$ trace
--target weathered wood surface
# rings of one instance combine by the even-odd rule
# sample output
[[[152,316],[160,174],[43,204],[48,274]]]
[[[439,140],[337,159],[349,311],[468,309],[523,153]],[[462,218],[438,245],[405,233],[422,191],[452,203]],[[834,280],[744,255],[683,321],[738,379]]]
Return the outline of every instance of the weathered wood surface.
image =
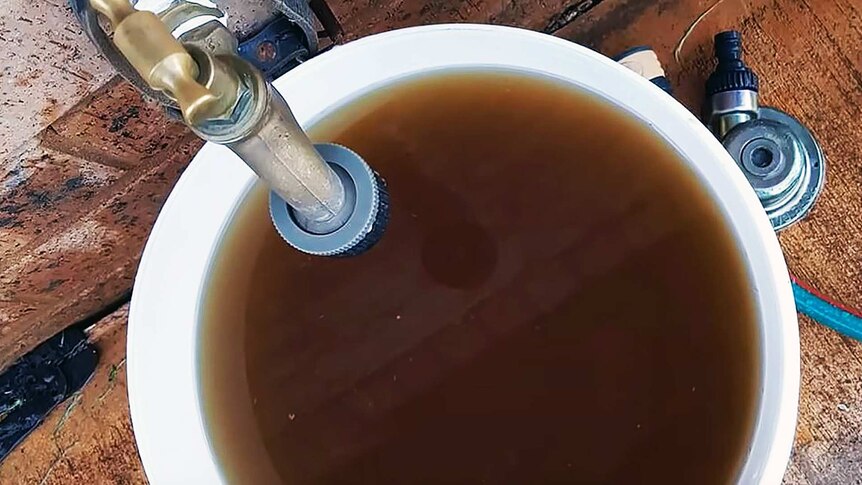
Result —
[[[780,235],[792,271],[845,303],[862,307],[862,16],[862,5],[855,0],[605,0],[586,14],[577,16],[582,1],[488,0],[357,0],[329,2],[342,22],[348,39],[400,26],[445,22],[494,22],[550,31],[610,55],[637,44],[651,44],[657,51],[681,100],[691,109],[699,108],[703,82],[711,66],[711,35],[724,28],[737,28],[744,33],[748,61],[762,77],[764,101],[797,115],[819,137],[829,161],[826,190],[811,218]],[[128,290],[145,236],[167,191],[197,146],[184,129],[165,120],[158,110],[142,102],[125,84],[116,80],[89,97],[32,140],[0,158],[0,320],[0,367],[69,323],[102,307]],[[796,448],[785,482],[796,484],[862,483],[862,346],[801,318],[803,360],[803,386]],[[125,390],[118,382],[106,397],[101,396],[111,367],[122,359],[122,341],[104,354],[99,373],[85,390],[79,403],[67,412],[67,402],[0,468],[0,483],[65,483],[76,478],[91,483],[143,481],[129,431]],[[123,311],[102,322],[110,328],[125,320]],[[118,475],[110,475],[105,463],[118,465]],[[54,430],[61,419],[64,423],[55,437]],[[0,43],[9,37],[0,28]]]
[[[0,368],[66,326],[87,317],[128,292],[145,239],[169,190],[202,142],[180,124],[166,119],[161,109],[144,102],[130,85],[116,78],[98,90],[85,101],[42,131],[38,140],[30,140],[0,163]]]
[[[103,60],[74,21],[74,16],[64,0],[11,0],[4,3],[4,10],[0,15],[0,135],[0,160],[5,158],[23,143],[54,121],[114,75],[114,71],[110,64]]]
[[[81,31],[65,0],[26,1],[11,0],[0,13],[0,236],[0,369],[67,325],[91,315],[128,292],[144,240],[169,189],[200,144],[181,124],[167,120],[160,108],[146,103],[130,86],[119,79]]]

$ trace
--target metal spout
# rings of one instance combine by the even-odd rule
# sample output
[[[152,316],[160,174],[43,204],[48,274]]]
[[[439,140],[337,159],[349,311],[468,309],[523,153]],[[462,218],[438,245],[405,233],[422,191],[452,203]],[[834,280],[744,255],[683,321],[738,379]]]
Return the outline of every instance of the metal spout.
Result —
[[[350,213],[345,203],[345,189],[340,179],[322,158],[298,123],[282,97],[271,85],[267,85],[261,101],[265,107],[257,127],[243,140],[227,145],[238,155],[263,179],[267,181],[273,191],[292,207],[300,225],[310,232],[317,234],[324,234],[334,231],[343,225]]]
[[[346,205],[345,189],[340,179],[318,152],[298,123],[283,97],[265,80],[260,72],[248,63],[233,55],[214,56],[202,51],[193,50],[193,55],[201,68],[201,72],[211,74],[212,78],[229,78],[237,80],[237,102],[218,117],[207,119],[189,126],[200,136],[206,140],[225,145],[233,151],[285,202],[292,208],[298,223],[311,233],[324,234],[337,230],[348,218],[351,208]]]

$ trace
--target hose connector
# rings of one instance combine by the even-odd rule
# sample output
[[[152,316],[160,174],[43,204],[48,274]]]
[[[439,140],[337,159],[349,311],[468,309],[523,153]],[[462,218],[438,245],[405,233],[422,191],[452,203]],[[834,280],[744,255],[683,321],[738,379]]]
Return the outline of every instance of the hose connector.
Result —
[[[742,60],[742,40],[739,31],[726,31],[715,35],[715,51],[717,66],[706,82],[707,98],[704,121],[732,156],[754,190],[766,212],[774,229],[780,230],[801,219],[810,211],[823,187],[825,178],[825,161],[822,151],[810,131],[795,118],[775,108],[758,105],[759,78]]]
[[[708,126],[717,137],[722,138],[735,126],[753,119],[757,117],[759,82],[757,75],[742,61],[742,46],[741,33],[734,31],[726,31],[716,35],[714,39],[716,57],[718,61],[716,68],[706,82],[706,95],[705,118]]]

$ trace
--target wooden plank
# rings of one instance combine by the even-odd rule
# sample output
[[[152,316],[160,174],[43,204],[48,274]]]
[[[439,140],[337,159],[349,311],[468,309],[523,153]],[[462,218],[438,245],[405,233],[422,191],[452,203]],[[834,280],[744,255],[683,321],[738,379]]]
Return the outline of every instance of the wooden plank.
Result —
[[[447,23],[487,23],[513,26],[542,31],[549,29],[558,19],[563,12],[576,12],[578,6],[583,9],[592,2],[588,0],[505,0],[501,2],[486,0],[434,0],[426,1],[396,0],[343,0],[328,2],[330,6],[345,30],[345,39],[350,40],[375,33],[394,29],[420,25]]]
[[[0,315],[0,368],[67,326],[96,312],[129,291],[143,245],[160,207],[179,175],[202,143],[179,122],[167,119],[161,107],[148,103],[126,82],[114,79],[43,131],[40,142],[33,140],[24,146],[21,152],[0,163]]]
[[[161,108],[145,102],[126,82],[121,82],[85,36],[64,0],[34,2],[12,0],[0,14],[0,219],[0,368],[64,327],[101,309],[107,303],[128,292],[143,243],[160,205],[179,173],[200,145],[181,124],[167,120]]]
[[[114,69],[97,54],[95,48],[82,32],[66,2],[62,0],[13,0],[5,2],[0,18],[0,119],[0,161],[114,76]]]
[[[862,343],[848,340],[802,316],[800,323],[802,342],[802,387],[795,445],[792,460],[785,478],[786,484],[857,484],[862,483],[862,428],[862,361],[859,357],[862,352]]]
[[[121,176],[122,171],[34,144],[28,144],[23,150],[0,165],[0,198],[0,261],[8,261],[29,242],[43,234],[52,232],[68,224],[69,218],[77,216],[81,209],[96,194],[116,181]]]
[[[125,294],[130,288],[144,242],[168,191],[184,168],[186,163],[202,144],[190,134],[180,145],[173,148],[167,160],[158,159],[145,163],[121,177],[106,197],[86,208],[72,224],[62,229],[41,235],[26,245],[14,258],[4,259],[0,265],[0,326],[3,330],[3,344],[0,348],[0,366],[4,366],[62,328],[86,317]],[[14,308],[23,303],[31,310],[15,317],[5,315],[3,309],[7,304]]]
[[[146,102],[132,85],[118,76],[113,78],[87,100],[46,128],[40,135],[40,144],[44,147],[70,154],[92,162],[121,169],[131,169],[151,159],[165,159],[167,154],[191,133],[179,120],[169,119],[161,106]]]

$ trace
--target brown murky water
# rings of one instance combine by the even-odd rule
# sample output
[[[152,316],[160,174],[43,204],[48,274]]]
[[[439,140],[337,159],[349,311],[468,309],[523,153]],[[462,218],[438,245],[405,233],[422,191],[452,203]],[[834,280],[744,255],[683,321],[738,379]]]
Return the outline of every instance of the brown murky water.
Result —
[[[675,153],[637,120],[587,94],[561,84],[516,74],[451,72],[407,81],[340,110],[313,128],[315,139],[340,142],[361,153],[390,183],[392,219],[383,241],[369,253],[352,259],[323,259],[300,255],[281,241],[269,222],[263,188],[251,192],[218,254],[203,307],[200,363],[207,424],[214,451],[230,482],[249,483],[728,483],[737,476],[752,432],[759,375],[754,307],[742,264],[720,215]]]

